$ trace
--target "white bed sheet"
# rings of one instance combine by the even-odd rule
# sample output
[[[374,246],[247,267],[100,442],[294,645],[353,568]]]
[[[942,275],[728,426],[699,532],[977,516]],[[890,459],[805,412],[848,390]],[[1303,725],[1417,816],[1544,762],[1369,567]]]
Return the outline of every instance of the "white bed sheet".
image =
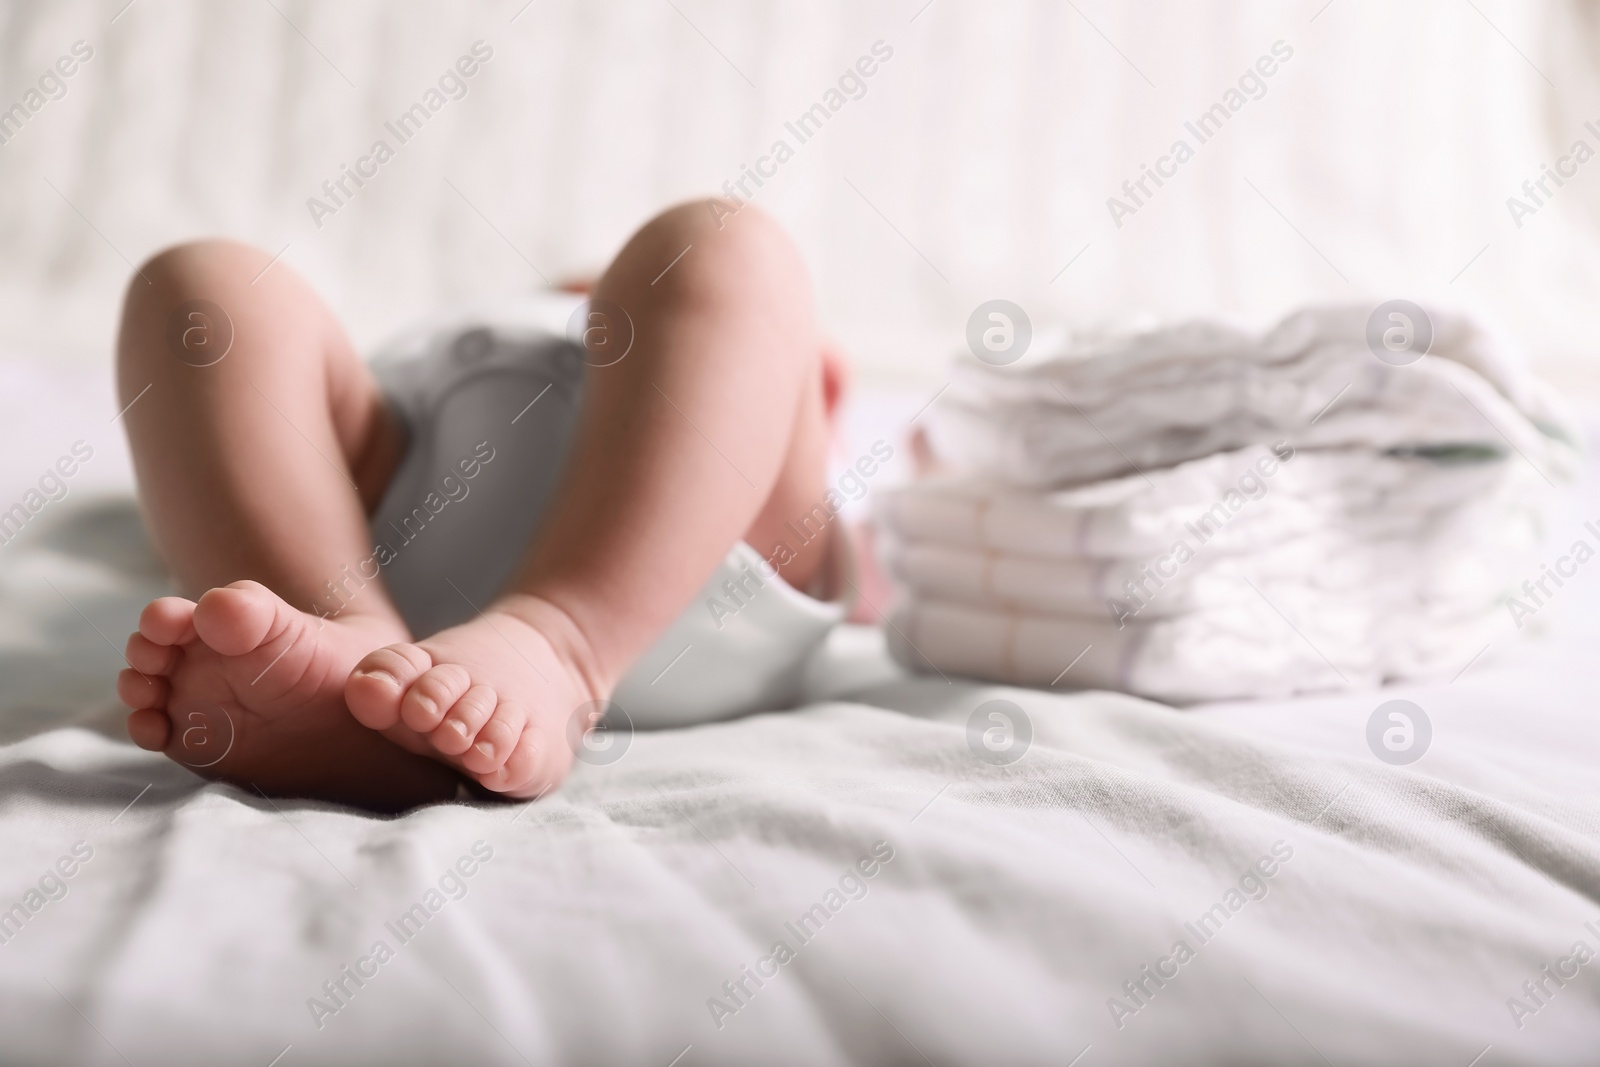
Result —
[[[612,766],[579,766],[564,788],[534,806],[442,805],[391,820],[209,784],[121,739],[110,693],[120,645],[141,603],[162,587],[125,497],[82,494],[49,508],[0,558],[0,909],[11,906],[79,841],[94,855],[0,950],[0,1062],[27,1064],[725,1063],[1096,1064],[1579,1064],[1600,1061],[1600,958],[1586,964],[1518,1027],[1506,1002],[1581,939],[1599,949],[1600,853],[1600,731],[1594,723],[1597,576],[1581,571],[1542,614],[1549,634],[1511,633],[1453,684],[1323,698],[1212,706],[1181,712],[1119,694],[1043,692],[897,675],[872,630],[843,630],[814,681],[817,700],[797,710],[639,736]],[[1412,767],[1389,767],[1366,750],[1365,723],[1378,703],[1401,696],[1424,706],[1435,728],[1431,750]],[[1008,768],[974,759],[965,726],[973,709],[995,697],[1023,706],[1035,731],[1031,750]],[[494,854],[406,945],[386,928],[480,840]],[[881,840],[894,855],[804,946],[787,928]],[[1294,854],[1206,944],[1186,930],[1279,841]],[[319,1028],[306,1001],[382,938],[396,954]],[[1106,1002],[1183,937],[1196,954],[1119,1028]],[[719,1028],[706,1004],[781,938],[797,953]],[[34,411],[46,443],[7,436],[0,488],[25,485],[64,423]],[[110,422],[104,476],[101,491],[127,482]],[[1600,513],[1592,484],[1569,526]],[[61,399],[82,411],[85,392],[67,389]]]

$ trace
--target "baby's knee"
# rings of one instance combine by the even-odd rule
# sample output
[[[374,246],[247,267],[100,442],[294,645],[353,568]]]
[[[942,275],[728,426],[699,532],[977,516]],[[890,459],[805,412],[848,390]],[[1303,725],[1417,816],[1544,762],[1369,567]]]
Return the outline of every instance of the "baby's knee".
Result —
[[[675,218],[684,216],[684,224],[704,240],[713,256],[720,255],[748,266],[753,264],[763,269],[782,269],[804,273],[803,258],[792,236],[776,218],[754,204],[718,197],[675,206],[667,213]]]
[[[654,289],[693,290],[743,299],[768,297],[810,303],[810,283],[798,245],[778,221],[755,205],[718,197],[683,202],[656,215],[636,235],[622,255],[637,261],[640,277]]]
[[[707,239],[716,234],[730,233],[730,240],[749,242],[755,247],[771,251],[786,250],[793,247],[792,240],[782,226],[773,216],[751,203],[719,196],[681,202],[664,210],[647,223],[645,229],[658,228],[669,230],[688,239],[698,238]]]
[[[271,261],[270,255],[252,246],[224,239],[200,239],[171,246],[152,255],[136,268],[127,286],[122,311],[123,333],[137,332],[165,318],[172,309],[187,301],[207,299],[215,302],[225,299],[224,295],[244,290]]]
[[[241,280],[247,285],[272,261],[269,253],[248,244],[221,238],[207,238],[179,243],[155,253],[136,269],[129,282],[128,303],[167,296],[175,292],[184,293]]]
[[[211,347],[231,338],[235,319],[268,297],[268,287],[253,285],[273,262],[271,254],[249,245],[225,239],[203,239],[177,244],[153,254],[136,269],[128,284],[122,310],[117,359],[121,366],[137,366],[174,355],[192,365],[205,365],[210,358]],[[280,262],[274,269],[288,271]]]

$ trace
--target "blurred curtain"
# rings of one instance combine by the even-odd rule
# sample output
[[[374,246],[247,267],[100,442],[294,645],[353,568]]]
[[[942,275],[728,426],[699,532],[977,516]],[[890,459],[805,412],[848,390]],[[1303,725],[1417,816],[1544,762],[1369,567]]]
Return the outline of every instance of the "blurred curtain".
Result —
[[[1204,313],[1261,323],[1308,299],[1439,299],[1503,322],[1552,366],[1581,374],[1594,353],[1600,161],[1590,162],[1527,217],[1506,204],[1579,138],[1600,151],[1600,92],[1598,0],[1259,0],[1011,0],[1003,5],[972,0],[547,0],[469,3],[153,0],[37,4],[14,0],[0,7],[0,108],[8,107],[79,39],[95,54],[0,151],[0,337],[9,347],[103,360],[130,265],[169,242],[215,232],[258,243],[311,276],[368,344],[422,309],[597,268],[633,227],[666,203],[718,190],[784,137],[795,151],[754,198],[793,227],[811,257],[825,314],[876,379],[934,375],[978,302],[1001,295],[1025,306],[1040,328]],[[359,157],[480,38],[494,56],[336,215],[314,222],[305,202]],[[893,54],[803,145],[784,125],[821,100],[878,40]],[[1157,164],[1175,172],[1119,219],[1106,202]],[[1217,104],[1228,113],[1204,144],[1185,128]],[[1159,163],[1182,138],[1195,153],[1181,165]],[[1278,47],[1273,75],[1239,86]]]

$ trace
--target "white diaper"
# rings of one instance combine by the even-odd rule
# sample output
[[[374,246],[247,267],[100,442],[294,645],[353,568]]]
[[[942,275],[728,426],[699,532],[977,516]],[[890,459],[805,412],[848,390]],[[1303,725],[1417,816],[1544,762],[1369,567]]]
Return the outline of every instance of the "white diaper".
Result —
[[[565,338],[566,324],[583,300],[560,294],[542,295],[433,320],[383,349],[374,360],[374,372],[408,435],[407,451],[370,523],[376,551],[363,574],[378,570],[412,632],[422,637],[471,618],[499,594],[522,558],[560,476],[578,416],[585,371],[582,349]],[[681,616],[623,676],[612,703],[642,728],[691,724],[795,704],[806,663],[849,608],[840,592],[849,587],[850,555],[845,537],[836,537],[814,598],[791,587],[749,544],[736,543]]]

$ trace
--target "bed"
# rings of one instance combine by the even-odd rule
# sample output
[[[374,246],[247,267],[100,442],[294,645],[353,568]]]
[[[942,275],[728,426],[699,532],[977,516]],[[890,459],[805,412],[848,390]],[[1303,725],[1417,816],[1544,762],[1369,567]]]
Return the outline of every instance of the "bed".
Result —
[[[110,693],[122,642],[143,602],[165,588],[129,497],[130,479],[105,375],[0,361],[0,507],[22,498],[51,460],[81,437],[96,456],[0,553],[0,1061],[19,1064],[830,1064],[1582,1064],[1600,1059],[1600,736],[1591,719],[1600,676],[1593,575],[1580,572],[1523,632],[1512,628],[1450,684],[1179,710],[1114,693],[1016,689],[900,672],[872,628],[841,629],[814,666],[803,706],[721,724],[632,735],[621,754],[582,762],[562,789],[532,805],[448,804],[389,819],[217,785],[127,743]],[[1391,698],[1424,708],[1433,736],[1419,761],[1391,766],[1368,749],[1368,719]],[[1027,747],[1000,760],[980,743],[995,705]],[[1600,496],[1588,482],[1555,540],[1580,538]]]

